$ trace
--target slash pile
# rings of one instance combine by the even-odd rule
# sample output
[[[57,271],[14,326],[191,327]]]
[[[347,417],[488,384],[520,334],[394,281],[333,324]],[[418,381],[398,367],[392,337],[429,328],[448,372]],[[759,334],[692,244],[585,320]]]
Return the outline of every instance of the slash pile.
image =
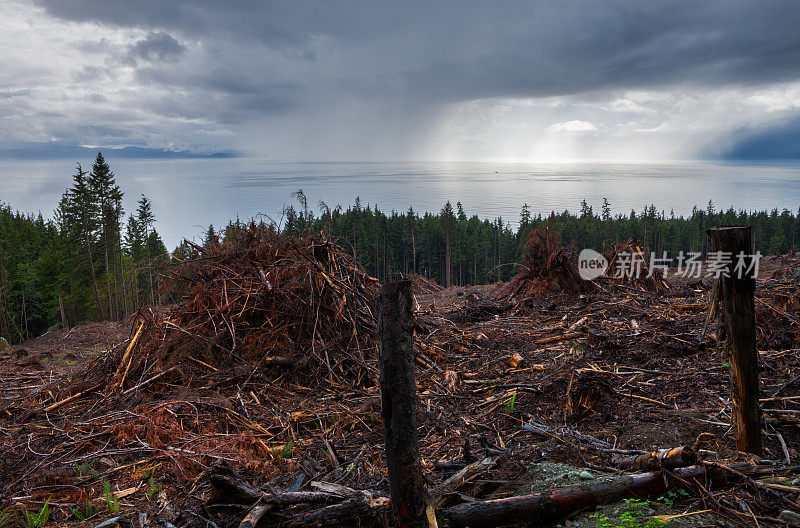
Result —
[[[578,255],[574,245],[563,245],[560,240],[560,235],[557,231],[545,228],[540,228],[531,231],[528,236],[528,240],[519,272],[509,283],[506,292],[512,297],[521,295],[526,296],[559,293],[573,294],[586,293],[592,289],[591,282],[582,280],[578,272]]]
[[[175,270],[166,286],[183,292],[177,305],[165,315],[142,317],[143,336],[124,355],[112,384],[123,389],[124,381],[141,378],[143,371],[154,364],[161,369],[174,368],[185,382],[195,372],[225,368],[228,372],[240,368],[247,372],[264,368],[290,368],[312,379],[362,379],[372,369],[368,364],[375,348],[375,318],[373,310],[379,284],[354,263],[350,257],[319,234],[300,238],[280,235],[270,226],[253,224],[231,243],[213,245],[203,249],[200,258],[185,262]]]
[[[650,258],[647,253],[647,248],[643,249],[639,243],[629,240],[623,243],[612,243],[604,244],[604,255],[609,265],[605,273],[606,278],[624,279],[627,283],[651,292],[661,290],[665,288],[663,280],[663,270],[651,266]]]

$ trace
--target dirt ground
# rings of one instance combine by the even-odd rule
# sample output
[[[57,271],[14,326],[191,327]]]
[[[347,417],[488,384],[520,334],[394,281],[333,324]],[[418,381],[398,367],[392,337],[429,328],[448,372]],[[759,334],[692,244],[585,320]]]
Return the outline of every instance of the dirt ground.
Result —
[[[693,444],[706,432],[699,449],[706,460],[737,459],[731,421],[729,365],[718,349],[714,324],[703,334],[711,292],[711,281],[668,281],[655,292],[609,280],[589,294],[505,298],[503,284],[452,288],[418,296],[417,330],[420,451],[426,478],[432,486],[449,477],[466,457],[504,453],[499,464],[448,498],[445,507],[466,499],[510,496],[551,486],[560,474],[568,485],[587,470],[597,479],[610,474],[618,450],[646,451]],[[133,392],[109,393],[94,386],[109,379],[136,325],[132,321],[97,324],[53,332],[15,347],[0,357],[0,495],[7,512],[38,511],[49,500],[51,524],[96,527],[101,521],[124,514],[123,524],[138,526],[182,520],[177,526],[236,526],[252,504],[234,501],[209,504],[189,516],[177,514],[191,504],[201,475],[215,462],[228,461],[251,483],[271,489],[307,490],[311,481],[324,481],[388,495],[374,355],[368,357],[373,377],[347,386],[323,380],[311,383],[276,365],[253,377],[257,364],[249,372],[229,371],[218,365],[196,365],[204,374],[174,382],[171,372]],[[797,258],[765,261],[757,293],[757,319],[765,429],[764,458],[794,464],[800,457],[800,342]],[[723,515],[713,511],[694,520],[671,520],[669,526],[754,525],[750,515]],[[651,516],[712,509],[700,496],[680,497],[669,507],[653,498]],[[264,517],[263,525],[299,525],[292,510]],[[598,521],[587,512],[561,524],[594,527]],[[759,510],[762,526],[772,526],[780,508]],[[598,512],[616,519],[621,515],[620,502]],[[796,474],[774,480],[792,488]],[[543,478],[540,468],[555,468],[553,475]],[[522,427],[533,422],[548,432]],[[74,400],[45,410],[81,392]]]

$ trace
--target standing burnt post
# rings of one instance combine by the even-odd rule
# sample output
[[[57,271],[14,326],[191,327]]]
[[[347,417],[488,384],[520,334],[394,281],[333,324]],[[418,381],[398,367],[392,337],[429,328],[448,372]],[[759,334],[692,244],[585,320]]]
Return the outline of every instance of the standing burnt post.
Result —
[[[414,370],[413,325],[412,304],[413,300],[410,279],[382,285],[378,302],[378,327],[380,335],[380,353],[379,357],[381,401],[384,426],[386,456],[392,504],[399,528],[422,528],[428,526],[426,514],[426,498],[419,457],[417,437],[417,399]]]
[[[732,384],[732,415],[737,437],[737,447],[739,451],[762,455],[762,447],[760,421],[758,363],[758,352],[756,346],[754,297],[755,291],[755,277],[758,267],[754,249],[751,226],[732,226],[708,229],[710,247],[709,260],[719,264],[717,271],[721,273],[718,294],[726,336]]]

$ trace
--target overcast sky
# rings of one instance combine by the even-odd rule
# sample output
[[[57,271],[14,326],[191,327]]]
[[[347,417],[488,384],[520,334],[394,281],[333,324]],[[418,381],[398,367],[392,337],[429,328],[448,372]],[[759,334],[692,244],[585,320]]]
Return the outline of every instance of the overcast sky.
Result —
[[[680,159],[721,156],[760,135],[795,134],[800,127],[800,3],[795,0],[613,1],[408,1],[398,2],[213,0],[207,2],[183,0],[2,0],[0,8],[0,149],[37,144],[59,145],[138,146],[207,152],[230,150],[288,160],[431,160]]]

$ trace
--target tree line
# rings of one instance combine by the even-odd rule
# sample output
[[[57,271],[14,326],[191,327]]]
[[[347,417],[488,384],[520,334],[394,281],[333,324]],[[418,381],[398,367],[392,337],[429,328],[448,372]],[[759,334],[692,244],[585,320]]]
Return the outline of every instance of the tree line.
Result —
[[[122,204],[124,195],[102,153],[98,153],[91,170],[87,172],[78,164],[72,177],[72,186],[64,192],[51,219],[45,219],[41,213],[35,216],[13,211],[9,204],[0,204],[0,336],[13,343],[44,333],[57,323],[67,327],[87,321],[119,320],[145,303],[157,304],[160,277],[169,265],[168,251],[154,227],[156,221],[149,199],[142,194],[135,210],[126,216]]]
[[[719,225],[752,224],[757,249],[764,254],[780,254],[800,249],[800,211],[767,211],[717,210],[712,202],[684,217],[662,211],[651,205],[627,214],[611,214],[611,205],[605,198],[597,211],[584,200],[577,213],[564,212],[532,215],[530,205],[523,205],[514,225],[502,218],[486,219],[474,214],[468,215],[460,203],[446,202],[439,212],[395,211],[385,212],[356,198],[353,206],[332,208],[321,201],[313,210],[301,189],[293,194],[297,204],[286,208],[277,229],[290,236],[319,231],[346,250],[375,277],[385,281],[399,273],[419,273],[443,285],[466,285],[508,280],[517,272],[530,230],[543,227],[560,232],[563,243],[598,249],[611,242],[637,241],[650,251],[676,258],[679,252],[706,251],[706,229]],[[142,194],[135,210],[126,215],[121,203],[124,195],[100,152],[88,173],[77,165],[71,187],[64,192],[52,219],[14,212],[9,204],[0,204],[0,335],[13,343],[41,334],[58,324],[67,327],[87,321],[119,320],[146,304],[174,302],[174,292],[158,290],[167,272],[182,261],[200,256],[199,245],[184,240],[169,254],[156,229],[151,202]],[[237,219],[220,229],[209,226],[202,245],[240,238],[248,224]]]
[[[383,212],[377,206],[363,205],[358,197],[347,209],[329,207],[321,201],[315,214],[301,189],[293,194],[299,204],[286,208],[282,229],[289,234],[300,234],[306,231],[323,231],[348,251],[373,275],[384,281],[396,273],[419,273],[445,286],[475,284],[508,280],[517,272],[515,264],[521,261],[529,233],[533,229],[544,227],[558,231],[564,243],[601,250],[607,244],[634,241],[660,256],[666,251],[669,258],[676,258],[680,252],[698,251],[705,254],[707,247],[706,229],[720,225],[753,225],[756,249],[764,254],[781,254],[800,249],[800,207],[796,214],[786,209],[769,211],[717,210],[711,200],[704,208],[694,207],[690,215],[685,216],[657,209],[654,205],[647,205],[640,211],[631,210],[629,214],[611,214],[611,204],[604,198],[598,212],[584,199],[577,214],[567,211],[533,215],[528,204],[523,204],[514,227],[504,218],[482,219],[476,214],[468,216],[460,203],[447,202],[438,213],[419,213],[411,208],[404,212]]]

